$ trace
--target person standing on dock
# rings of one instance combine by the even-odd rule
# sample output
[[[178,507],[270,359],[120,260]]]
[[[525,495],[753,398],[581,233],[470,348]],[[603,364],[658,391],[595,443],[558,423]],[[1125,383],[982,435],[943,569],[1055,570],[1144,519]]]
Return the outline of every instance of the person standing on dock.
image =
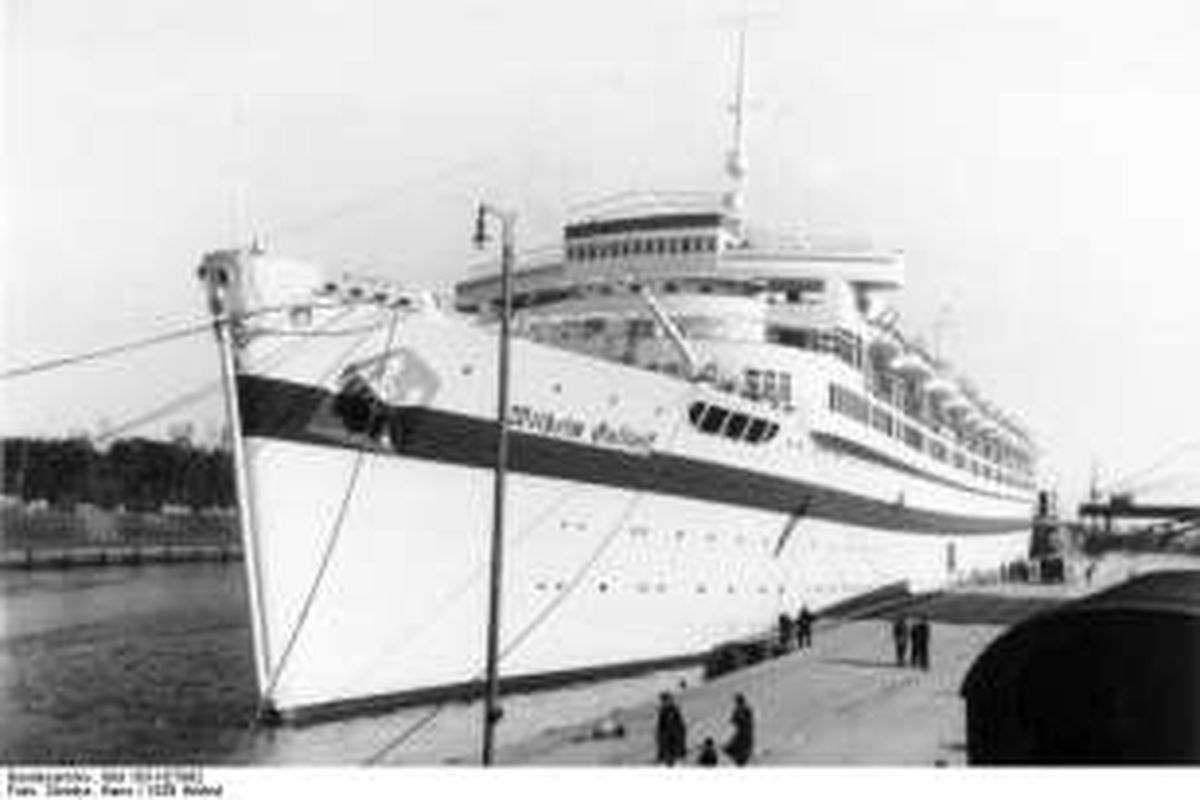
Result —
[[[801,609],[796,622],[798,647],[802,649],[811,646],[812,638],[812,629],[814,617],[805,604]]]
[[[929,666],[929,651],[931,631],[929,620],[922,616],[913,623],[910,630],[911,644],[911,657],[913,666],[928,670]]]
[[[678,761],[686,758],[687,749],[686,740],[686,724],[679,708],[671,694],[664,691],[660,696],[660,705],[658,713],[656,732],[657,762],[672,766]]]
[[[909,627],[907,619],[902,615],[894,619],[892,625],[892,634],[895,651],[896,665],[902,667],[906,665],[907,661],[907,654],[909,638]]]
[[[781,652],[785,653],[791,651],[794,634],[794,625],[792,619],[785,613],[779,614],[778,627],[779,648]]]
[[[738,766],[744,766],[750,761],[753,754],[754,742],[754,722],[753,713],[743,694],[739,693],[735,697],[735,705],[731,717],[731,722],[734,730],[733,735],[729,742],[725,745],[724,750]]]

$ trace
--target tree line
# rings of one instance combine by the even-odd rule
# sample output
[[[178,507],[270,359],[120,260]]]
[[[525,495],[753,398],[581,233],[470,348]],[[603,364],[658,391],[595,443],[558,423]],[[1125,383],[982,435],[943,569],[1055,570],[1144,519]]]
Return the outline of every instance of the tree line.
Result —
[[[70,508],[83,502],[110,509],[157,511],[168,505],[188,507],[195,509],[232,507],[235,502],[232,457],[224,448],[198,446],[187,440],[165,441],[142,438],[119,439],[102,449],[85,436],[61,439],[10,438],[3,440],[3,493],[27,501],[44,501],[56,507]]]

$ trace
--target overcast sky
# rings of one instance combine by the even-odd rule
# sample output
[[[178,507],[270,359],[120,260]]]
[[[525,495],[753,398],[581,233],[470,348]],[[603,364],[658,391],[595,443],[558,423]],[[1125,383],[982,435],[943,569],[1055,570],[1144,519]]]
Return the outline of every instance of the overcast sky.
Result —
[[[444,0],[432,3],[269,0],[7,0],[5,53],[6,251],[3,255],[1,369],[132,339],[203,317],[194,270],[204,252],[258,235],[275,250],[444,288],[467,273],[473,203],[484,197],[519,209],[523,246],[552,243],[571,208],[588,199],[637,188],[718,189],[741,2],[613,0],[592,3]],[[1042,471],[1070,495],[1082,490],[1095,459],[1105,480],[1139,471],[1199,438],[1196,304],[1200,262],[1195,220],[1200,189],[1200,6],[1192,2],[797,1],[751,3],[748,211],[758,224],[865,235],[908,256],[908,285],[899,302],[907,329],[929,338],[940,308],[951,308],[944,350],[987,394],[1029,424],[1045,447]],[[52,434],[119,424],[217,376],[214,347],[203,338],[123,360],[0,384],[0,431]],[[212,417],[212,406],[174,417]]]

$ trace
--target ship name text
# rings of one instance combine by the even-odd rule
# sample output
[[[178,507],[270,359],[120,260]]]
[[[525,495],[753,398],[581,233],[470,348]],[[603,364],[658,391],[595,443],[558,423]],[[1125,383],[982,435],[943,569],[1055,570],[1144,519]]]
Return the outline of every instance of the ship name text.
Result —
[[[624,423],[616,424],[603,420],[591,422],[572,416],[515,403],[510,410],[508,424],[514,429],[556,438],[590,442],[592,445],[627,450],[645,454],[651,450],[657,437],[657,432],[638,431]]]

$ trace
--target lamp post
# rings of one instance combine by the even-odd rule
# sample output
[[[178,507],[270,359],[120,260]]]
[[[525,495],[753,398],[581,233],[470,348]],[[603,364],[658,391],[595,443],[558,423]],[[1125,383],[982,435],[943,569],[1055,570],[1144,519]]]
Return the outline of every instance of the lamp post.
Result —
[[[493,499],[493,523],[491,545],[483,739],[481,760],[485,767],[493,763],[494,727],[500,719],[498,673],[503,545],[505,478],[508,456],[508,432],[507,419],[508,401],[510,324],[512,301],[511,273],[514,256],[514,241],[515,213],[480,203],[477,214],[474,242],[480,249],[488,242],[487,221],[490,216],[501,223],[501,296],[498,374],[497,429],[498,434]]]

